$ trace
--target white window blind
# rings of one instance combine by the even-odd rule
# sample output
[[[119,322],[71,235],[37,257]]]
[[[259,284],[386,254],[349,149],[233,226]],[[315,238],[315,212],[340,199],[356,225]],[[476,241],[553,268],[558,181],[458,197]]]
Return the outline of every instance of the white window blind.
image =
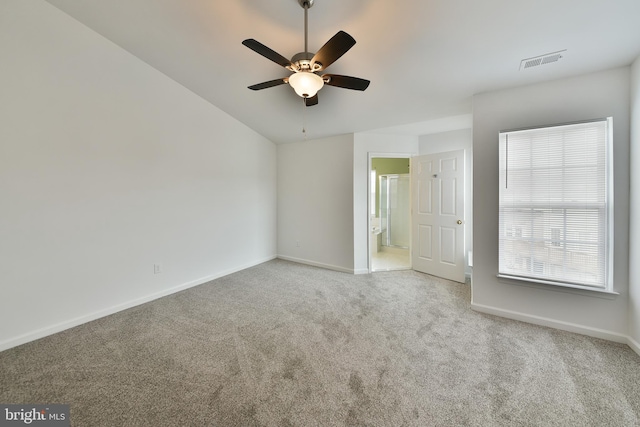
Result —
[[[561,285],[609,289],[609,162],[611,118],[601,120],[540,128],[501,132],[499,136],[500,152],[499,230],[499,275],[538,282]]]

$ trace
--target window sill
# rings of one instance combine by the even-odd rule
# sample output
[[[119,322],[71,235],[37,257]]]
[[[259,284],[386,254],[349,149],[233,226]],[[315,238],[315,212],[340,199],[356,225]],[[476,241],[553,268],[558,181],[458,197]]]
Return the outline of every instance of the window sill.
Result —
[[[520,277],[501,274],[497,274],[497,278],[502,282],[541,289],[568,293],[608,299],[613,299],[620,294],[619,293],[611,290],[593,288],[585,286],[564,284],[558,284],[550,282],[546,282],[541,280],[529,279]]]

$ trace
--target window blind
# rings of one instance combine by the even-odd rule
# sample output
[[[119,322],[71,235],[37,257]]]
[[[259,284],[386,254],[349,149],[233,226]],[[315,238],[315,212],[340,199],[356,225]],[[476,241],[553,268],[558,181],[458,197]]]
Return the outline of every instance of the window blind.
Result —
[[[499,228],[499,275],[563,285],[574,285],[608,289],[609,255],[609,172],[608,167],[611,118],[601,120],[531,129],[501,132],[499,136],[500,155]]]

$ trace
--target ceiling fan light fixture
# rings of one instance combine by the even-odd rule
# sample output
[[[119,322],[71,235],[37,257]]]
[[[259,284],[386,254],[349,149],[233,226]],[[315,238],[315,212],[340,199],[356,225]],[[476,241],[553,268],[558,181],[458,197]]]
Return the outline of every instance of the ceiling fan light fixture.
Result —
[[[364,79],[348,76],[332,74],[317,74],[328,67],[348,51],[356,42],[354,38],[344,31],[339,31],[315,53],[309,52],[308,47],[308,9],[313,6],[315,0],[298,0],[299,5],[304,9],[304,51],[297,54],[290,60],[254,39],[245,39],[242,44],[264,57],[294,73],[289,76],[249,86],[250,90],[260,90],[288,83],[300,97],[304,98],[306,107],[318,104],[317,92],[325,85],[362,91],[368,87],[370,82]]]
[[[288,82],[298,95],[304,98],[309,98],[315,96],[319,90],[323,87],[324,81],[322,77],[314,73],[306,71],[302,71],[293,74],[288,78]]]

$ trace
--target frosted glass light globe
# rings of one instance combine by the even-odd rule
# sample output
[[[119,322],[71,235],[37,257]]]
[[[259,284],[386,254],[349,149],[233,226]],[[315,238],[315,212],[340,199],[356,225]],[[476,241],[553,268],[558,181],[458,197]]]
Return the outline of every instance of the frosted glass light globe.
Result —
[[[298,95],[304,98],[309,98],[315,96],[318,91],[323,87],[324,83],[323,79],[316,74],[308,71],[301,71],[291,75],[288,82]]]

